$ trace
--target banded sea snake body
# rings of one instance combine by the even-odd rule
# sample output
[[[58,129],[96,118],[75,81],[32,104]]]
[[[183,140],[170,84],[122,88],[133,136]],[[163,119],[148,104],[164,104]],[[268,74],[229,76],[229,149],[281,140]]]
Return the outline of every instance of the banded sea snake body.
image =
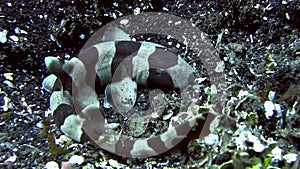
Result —
[[[178,144],[189,133],[191,129],[197,125],[197,120],[203,117],[197,113],[199,106],[190,96],[196,86],[193,68],[179,56],[167,50],[163,46],[149,42],[133,42],[129,36],[119,28],[112,27],[105,30],[102,37],[92,45],[88,46],[81,50],[78,58],[75,57],[69,60],[61,60],[55,57],[46,57],[45,61],[48,71],[53,73],[44,79],[43,84],[44,88],[51,92],[50,103],[50,108],[56,124],[65,135],[79,142],[91,140],[100,146],[101,148],[117,155],[129,157],[146,157],[159,155],[169,150]],[[180,111],[172,118],[167,130],[161,134],[148,138],[136,138],[128,136],[114,130],[104,117],[103,105],[99,100],[99,86],[106,86],[105,95],[108,103],[121,114],[130,111],[136,103],[138,85],[146,86],[150,88],[179,89],[181,95],[182,103]]]

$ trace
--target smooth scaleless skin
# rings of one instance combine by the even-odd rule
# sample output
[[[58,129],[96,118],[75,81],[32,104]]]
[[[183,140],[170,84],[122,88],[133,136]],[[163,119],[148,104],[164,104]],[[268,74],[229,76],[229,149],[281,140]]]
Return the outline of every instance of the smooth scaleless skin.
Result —
[[[196,84],[194,81],[193,68],[179,56],[166,50],[163,46],[149,42],[133,42],[127,34],[118,28],[112,27],[104,29],[100,42],[92,45],[83,49],[77,58],[73,58],[69,60],[60,60],[54,57],[48,57],[44,60],[48,69],[53,74],[47,77],[43,82],[43,86],[47,89],[52,92],[50,100],[50,107],[56,124],[65,135],[79,142],[90,140],[96,143],[103,149],[120,156],[133,157],[147,157],[159,155],[169,150],[178,144],[190,131],[197,123],[197,119],[204,118],[198,112],[199,105],[189,98],[189,94],[193,91]],[[106,86],[104,94],[109,104],[118,112],[122,114],[127,112],[135,105],[137,97],[137,85],[142,85],[152,88],[160,88],[164,90],[180,89],[182,99],[186,99],[184,106],[182,105],[180,112],[172,118],[168,128],[164,133],[150,138],[132,138],[114,130],[103,116],[103,110],[99,101],[97,89],[101,86]]]

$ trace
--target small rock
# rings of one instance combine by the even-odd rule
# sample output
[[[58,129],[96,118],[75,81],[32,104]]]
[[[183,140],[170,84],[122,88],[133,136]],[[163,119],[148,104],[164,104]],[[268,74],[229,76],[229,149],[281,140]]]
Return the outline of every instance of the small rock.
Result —
[[[36,125],[37,127],[41,129],[44,128],[43,122],[41,121],[39,121]]]
[[[16,161],[17,157],[18,156],[14,155],[5,160],[5,162],[12,162],[12,163]]]
[[[219,140],[219,136],[215,134],[211,134],[206,137],[205,138],[205,143],[208,145],[212,146],[217,144]]]
[[[108,162],[110,166],[114,168],[120,169],[123,168],[121,169],[125,168],[124,164],[117,163],[119,162],[117,161],[112,159],[111,158]]]
[[[11,81],[7,80],[6,79],[3,83],[7,85],[7,86],[11,88],[15,88],[15,86]]]
[[[168,111],[168,113],[167,114],[163,116],[163,120],[167,120],[171,118],[172,117],[174,112],[172,111]]]
[[[241,53],[243,49],[243,45],[238,43],[229,43],[228,45],[234,52],[238,52]]]
[[[61,163],[61,169],[69,169],[73,168],[72,165],[73,164],[69,162],[65,162],[65,161]]]
[[[5,73],[3,74],[6,79],[12,81],[13,81],[13,73]]]
[[[44,168],[47,169],[59,169],[59,165],[54,161],[50,161],[49,163],[48,161]]]
[[[68,163],[69,162],[73,164],[76,164],[81,165],[84,161],[84,157],[78,155],[74,155],[69,159]]]
[[[201,83],[203,82],[208,78],[204,77],[202,78],[201,76],[200,78],[196,78],[195,81],[197,83]]]
[[[128,19],[124,19],[120,21],[120,24],[125,25],[126,25],[130,22],[129,21]]]
[[[266,101],[264,104],[265,111],[265,115],[268,119],[273,116],[274,112],[273,111],[275,108],[274,104],[270,101]]]
[[[8,2],[6,4],[8,7],[12,7],[12,3]]]
[[[5,43],[7,41],[7,37],[5,36],[7,36],[7,32],[9,31],[6,30],[2,30],[4,31],[0,32],[0,41],[1,43]]]
[[[142,10],[138,7],[134,9],[134,15],[138,15],[141,11]]]
[[[282,160],[282,149],[280,149],[277,145],[271,152],[273,156],[273,159],[280,160]]]
[[[19,38],[16,36],[15,35],[11,35],[10,38],[11,39],[16,42],[19,41]]]
[[[274,100],[276,93],[277,92],[271,91],[270,91],[268,95],[268,99],[271,101],[275,101]]]
[[[80,34],[79,38],[82,39],[84,39],[85,38],[85,34]]]
[[[16,34],[20,34],[20,30],[17,26],[14,30]]]
[[[290,153],[283,156],[283,158],[290,164],[294,162],[298,159],[298,155],[293,153]]]
[[[225,63],[223,61],[219,61],[221,62],[218,62],[216,67],[215,70],[216,72],[220,73],[224,72],[225,67]]]
[[[120,126],[120,124],[118,123],[108,123],[106,127],[110,129],[114,129]]]

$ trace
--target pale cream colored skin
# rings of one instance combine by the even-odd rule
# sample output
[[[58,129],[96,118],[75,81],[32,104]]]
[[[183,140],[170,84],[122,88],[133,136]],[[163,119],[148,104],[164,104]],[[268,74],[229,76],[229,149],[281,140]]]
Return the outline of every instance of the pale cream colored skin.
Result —
[[[185,110],[180,112],[172,118],[167,131],[157,136],[149,138],[130,138],[114,131],[104,118],[101,111],[101,106],[97,94],[91,85],[86,83],[87,71],[87,66],[80,59],[76,58],[66,61],[62,65],[58,59],[49,57],[45,59],[48,70],[59,69],[69,75],[72,79],[73,84],[78,90],[72,91],[72,97],[68,91],[63,91],[62,86],[60,91],[53,91],[50,101],[50,107],[53,113],[60,104],[66,104],[73,108],[80,107],[81,111],[69,116],[65,118],[63,123],[60,128],[63,133],[69,137],[79,142],[84,132],[88,133],[94,142],[98,144],[101,148],[117,155],[129,157],[146,157],[155,156],[165,152],[177,145],[190,131],[196,124],[196,120],[204,118],[198,112],[199,105],[195,102],[191,100]],[[132,75],[124,73],[123,78],[118,82],[111,83],[106,90],[106,97],[110,97],[109,103],[120,112],[129,110],[134,106],[136,99],[137,83],[145,83],[149,75],[146,71],[140,70],[142,64],[144,69],[149,69],[148,60],[148,56],[156,52],[156,46],[151,43],[142,43],[141,49],[136,56],[133,57],[132,62],[133,75],[137,75],[144,72],[136,82],[131,79]],[[97,54],[88,56],[97,61],[94,66],[94,70],[102,83],[107,84],[110,82],[113,76],[110,69],[114,55],[115,47],[112,41],[94,45],[90,48],[96,49]],[[165,70],[170,74],[173,81],[184,93],[192,84],[188,84],[187,78],[193,74],[193,70],[183,59],[178,56],[176,65]],[[125,40],[119,37],[126,33],[118,29],[112,29],[106,36],[114,34],[115,40]],[[55,84],[46,78],[43,85],[52,91],[51,84]],[[86,131],[94,129],[88,126],[92,124],[98,124],[99,128],[94,131]],[[60,82],[65,81],[58,76],[56,80]],[[57,68],[50,67],[56,64]],[[106,50],[110,48],[114,50]],[[125,39],[128,40],[127,36]]]

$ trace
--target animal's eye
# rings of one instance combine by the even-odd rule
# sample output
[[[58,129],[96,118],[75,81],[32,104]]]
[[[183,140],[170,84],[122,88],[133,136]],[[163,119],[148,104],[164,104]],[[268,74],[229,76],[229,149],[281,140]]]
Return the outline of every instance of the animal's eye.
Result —
[[[105,26],[88,40],[79,54],[78,58],[75,57],[69,60],[60,61],[56,59],[45,58],[49,65],[56,65],[48,68],[58,82],[60,91],[53,91],[50,103],[51,110],[56,113],[56,119],[60,119],[60,128],[64,134],[78,141],[84,141],[88,138],[99,145],[103,149],[120,156],[133,157],[147,157],[159,155],[173,148],[187,136],[191,129],[197,126],[197,120],[202,120],[204,116],[199,113],[200,106],[207,101],[207,96],[200,85],[204,81],[197,81],[203,74],[202,69],[195,66],[201,65],[199,56],[189,51],[188,46],[182,43],[178,45],[176,41],[169,43],[162,39],[171,39],[168,35],[158,36],[149,33],[146,37],[154,42],[147,42],[142,40],[132,41],[129,35],[118,27]],[[65,103],[71,108],[73,113],[65,114],[59,107]],[[186,46],[184,50],[177,49],[176,46]],[[156,44],[155,39],[161,42]],[[50,82],[45,79],[45,83]],[[117,127],[107,127],[113,125]]]

